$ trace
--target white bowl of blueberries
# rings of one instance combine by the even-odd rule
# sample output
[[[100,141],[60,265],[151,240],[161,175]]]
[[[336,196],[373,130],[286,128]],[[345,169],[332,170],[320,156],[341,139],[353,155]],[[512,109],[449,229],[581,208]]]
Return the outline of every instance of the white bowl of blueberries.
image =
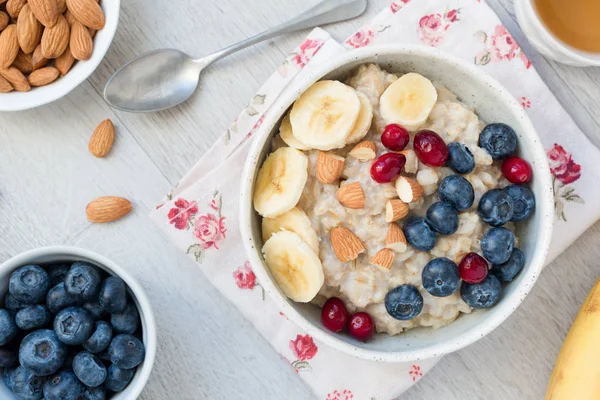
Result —
[[[0,292],[1,296],[0,321],[0,370],[4,371],[0,386],[0,398],[27,400],[70,400],[135,399],[141,392],[150,375],[156,352],[156,327],[150,304],[143,290],[127,272],[106,258],[86,250],[72,247],[48,247],[29,251],[12,258],[0,266]]]

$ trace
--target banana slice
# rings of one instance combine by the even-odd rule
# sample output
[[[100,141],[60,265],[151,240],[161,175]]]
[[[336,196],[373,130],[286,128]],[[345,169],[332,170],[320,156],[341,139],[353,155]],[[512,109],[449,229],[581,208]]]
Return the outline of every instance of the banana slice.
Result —
[[[380,98],[380,110],[382,118],[388,123],[397,123],[412,131],[416,129],[426,121],[431,111],[437,100],[437,92],[431,81],[420,74],[414,73],[407,73],[390,85],[385,91]]]
[[[345,147],[347,137],[352,131],[358,118],[361,106],[359,98],[354,89],[338,81],[321,81],[316,83],[303,93],[295,103],[290,114],[293,135],[303,144],[312,148],[322,150],[328,150]]]
[[[368,132],[371,126],[373,118],[373,107],[367,96],[359,91],[356,91],[361,106],[358,118],[352,131],[346,139],[346,144],[353,144],[358,142],[364,138]]]
[[[308,157],[300,151],[290,147],[283,147],[270,154],[265,161],[259,171],[254,190],[254,194],[253,201],[255,210],[264,217],[274,218],[294,208],[299,201],[308,177]]]
[[[262,232],[263,242],[265,242],[274,234],[284,230],[293,232],[299,235],[305,243],[307,243],[313,250],[317,254],[319,254],[319,242],[317,234],[311,223],[310,219],[304,211],[298,207],[294,207],[289,211],[275,218],[263,218],[262,223]]]
[[[310,302],[319,292],[324,282],[324,275],[321,261],[310,246],[304,242],[298,234],[286,230],[272,235],[270,239],[266,242],[262,249],[266,263],[277,283],[286,296],[294,301],[303,303]]]
[[[301,142],[294,136],[292,132],[292,128],[289,113],[283,119],[281,123],[279,133],[282,140],[289,146],[295,148],[299,150],[311,150],[311,148],[305,145]]]

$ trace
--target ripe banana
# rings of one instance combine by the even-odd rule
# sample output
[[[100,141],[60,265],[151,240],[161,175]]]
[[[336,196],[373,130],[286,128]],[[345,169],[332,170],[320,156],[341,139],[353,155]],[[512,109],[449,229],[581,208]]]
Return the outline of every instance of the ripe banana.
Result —
[[[363,139],[366,135],[371,127],[373,116],[373,108],[371,103],[366,95],[358,91],[355,91],[358,97],[361,105],[359,114],[356,122],[352,130],[346,139],[346,144],[352,144],[357,143]]]
[[[354,89],[338,81],[331,81],[325,80],[316,83],[303,93],[293,106],[290,115],[293,135],[303,144],[312,148],[322,150],[328,150],[345,147],[347,137],[352,131],[358,118],[361,107],[360,100]]]
[[[305,154],[298,150],[290,147],[282,147],[269,155],[263,164],[259,171],[254,190],[253,204],[256,211],[264,217],[273,218],[285,213],[295,207],[301,196],[308,177],[308,158]]]
[[[283,119],[281,123],[279,133],[282,140],[289,146],[295,148],[299,150],[311,150],[311,148],[305,145],[296,138],[293,134],[289,114],[287,114]]]
[[[380,98],[380,110],[382,118],[388,123],[397,123],[412,131],[425,123],[431,111],[437,100],[437,92],[431,81],[420,74],[414,73],[407,73],[390,85],[385,91]]]
[[[310,246],[304,242],[297,233],[286,231],[282,231],[272,235],[267,241],[262,249],[267,265],[278,285],[285,295],[294,301],[303,303],[310,302],[318,293],[324,282],[324,275],[321,261]]]
[[[293,232],[299,235],[305,243],[309,245],[318,256],[319,252],[319,242],[317,234],[311,223],[310,219],[304,211],[298,207],[294,207],[289,211],[275,218],[263,218],[262,223],[262,232],[263,242],[265,242],[274,234],[284,230]]]
[[[588,296],[580,310],[563,344],[551,376],[545,400],[593,400],[600,399],[600,344],[598,339],[600,335],[600,278]]]

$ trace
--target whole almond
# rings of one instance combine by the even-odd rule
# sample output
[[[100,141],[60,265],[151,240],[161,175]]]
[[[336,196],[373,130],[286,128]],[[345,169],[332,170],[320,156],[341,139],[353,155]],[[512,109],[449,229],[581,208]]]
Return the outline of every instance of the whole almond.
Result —
[[[24,74],[32,73],[33,69],[32,54],[26,54],[22,51],[20,51],[12,65]]]
[[[354,182],[342,185],[336,192],[336,196],[338,200],[343,207],[354,209],[360,209],[364,208],[365,202],[365,197],[360,182]]]
[[[56,0],[57,4],[57,10],[59,14],[64,14],[67,10],[66,0]]]
[[[113,196],[105,196],[94,200],[87,205],[86,209],[86,213],[88,221],[96,223],[103,223],[115,221],[127,215],[132,209],[132,205],[130,201],[124,198]]]
[[[17,56],[19,51],[19,45],[17,37],[17,29],[15,24],[9,24],[0,34],[0,67],[8,68],[13,62]]]
[[[20,12],[17,22],[17,35],[19,44],[24,53],[28,54],[32,53],[40,42],[42,34],[42,25],[33,14],[29,4],[26,4]]]
[[[106,156],[110,151],[114,142],[115,137],[115,133],[114,126],[110,119],[106,119],[99,124],[92,135],[89,142],[88,148],[90,152],[95,156],[101,158]]]
[[[67,9],[67,10],[64,14],[65,18],[66,18],[69,25],[72,25],[76,20],[73,14]]]
[[[8,25],[10,21],[10,17],[9,16],[6,12],[2,11],[0,11],[0,31],[4,30]]]
[[[8,0],[6,4],[6,10],[10,16],[12,18],[16,20],[21,10],[27,2],[27,0]]]
[[[70,40],[69,44],[71,52],[74,58],[78,60],[87,60],[91,57],[93,49],[93,41],[89,31],[87,27],[86,27],[78,21],[75,21],[71,27],[71,31]]]
[[[42,45],[41,43],[36,47],[31,56],[31,61],[33,64],[33,68],[34,70],[38,69],[43,68],[47,65],[49,60],[42,55]]]
[[[94,0],[66,0],[67,8],[77,20],[87,27],[98,30],[103,28],[105,23],[105,16],[99,4]]]
[[[43,33],[41,43],[43,56],[48,59],[54,59],[60,57],[66,49],[69,43],[70,35],[70,29],[65,17],[60,15],[56,24],[52,27],[46,27]]]
[[[29,75],[28,80],[31,86],[35,87],[44,86],[56,80],[60,74],[57,68],[51,67],[45,67],[34,71]]]
[[[28,4],[29,4],[33,13],[38,20],[47,28],[53,27],[57,23],[59,15],[58,9],[57,0],[28,0]]]
[[[29,83],[26,78],[21,71],[14,67],[10,67],[5,69],[0,69],[0,76],[4,77],[12,86],[15,90],[23,92],[29,91],[31,88]]]
[[[75,60],[71,52],[69,46],[63,53],[63,54],[55,60],[55,66],[59,71],[61,76],[63,76],[69,71],[73,64]]]
[[[0,93],[7,93],[13,90],[13,88],[12,86],[4,77],[0,76]]]

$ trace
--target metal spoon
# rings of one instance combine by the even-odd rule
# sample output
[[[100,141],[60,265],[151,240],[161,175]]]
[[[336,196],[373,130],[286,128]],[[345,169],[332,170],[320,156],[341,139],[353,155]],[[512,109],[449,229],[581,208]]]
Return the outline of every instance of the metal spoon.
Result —
[[[163,110],[179,104],[188,99],[197,88],[201,72],[214,62],[239,50],[279,35],[317,26],[345,20],[359,16],[365,11],[368,0],[325,0],[297,17],[276,27],[217,52],[196,60],[176,49],[164,49],[152,51],[141,55],[123,66],[109,79],[104,91],[104,97],[111,106],[121,110],[133,112],[146,112]]]

